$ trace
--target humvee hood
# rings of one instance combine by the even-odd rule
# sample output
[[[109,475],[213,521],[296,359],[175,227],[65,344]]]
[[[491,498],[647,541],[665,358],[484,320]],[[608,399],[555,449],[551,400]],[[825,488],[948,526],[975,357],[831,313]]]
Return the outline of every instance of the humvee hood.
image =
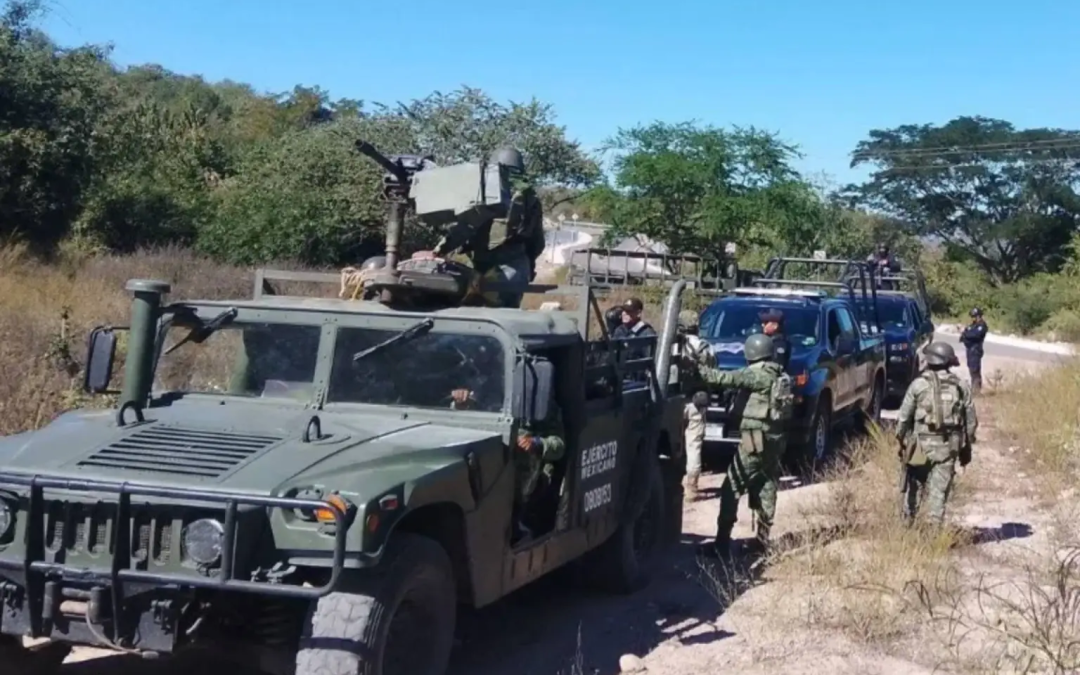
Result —
[[[399,414],[340,414],[241,402],[221,404],[199,402],[147,410],[146,423],[117,427],[114,411],[80,411],[64,414],[42,429],[0,439],[0,470],[75,478],[190,486],[270,495],[279,486],[308,472],[321,475],[414,463],[435,467],[460,458],[471,444],[500,435],[495,432],[446,426],[404,418]],[[301,438],[314,413],[320,418],[323,438],[304,442]]]

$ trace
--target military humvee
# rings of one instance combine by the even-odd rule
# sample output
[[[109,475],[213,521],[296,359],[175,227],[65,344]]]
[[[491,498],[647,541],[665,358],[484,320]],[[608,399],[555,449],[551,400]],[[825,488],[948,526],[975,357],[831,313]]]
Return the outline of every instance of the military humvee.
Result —
[[[560,567],[576,571],[580,579],[620,593],[645,585],[658,554],[681,530],[683,399],[670,373],[682,284],[671,288],[659,337],[619,341],[590,333],[590,313],[600,309],[590,287],[531,286],[530,291],[576,296],[575,311],[450,306],[419,311],[380,301],[271,294],[275,280],[339,282],[335,274],[259,272],[252,300],[165,302],[166,283],[133,279],[130,326],[97,328],[88,339],[85,390],[118,396],[115,408],[68,411],[40,430],[0,439],[0,664],[28,658],[56,663],[56,654],[23,652],[22,636],[154,654],[229,643],[216,657],[258,660],[267,670],[314,674],[439,674],[447,667],[459,604],[482,607]],[[562,409],[567,452],[527,510],[529,537],[514,542],[515,438],[520,425],[545,418],[553,401]],[[119,337],[125,338],[122,391],[110,390]],[[473,391],[469,409],[451,409],[451,391]],[[629,358],[628,347],[653,346],[655,356]]]

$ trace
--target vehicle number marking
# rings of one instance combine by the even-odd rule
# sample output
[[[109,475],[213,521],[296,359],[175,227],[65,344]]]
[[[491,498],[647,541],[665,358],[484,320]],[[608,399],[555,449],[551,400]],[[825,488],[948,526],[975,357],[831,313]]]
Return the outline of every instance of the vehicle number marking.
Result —
[[[584,493],[584,512],[588,513],[612,502],[612,483],[607,483]]]
[[[586,480],[594,476],[612,471],[616,468],[618,452],[618,440],[613,440],[594,445],[586,449],[582,454],[581,473],[581,479]]]

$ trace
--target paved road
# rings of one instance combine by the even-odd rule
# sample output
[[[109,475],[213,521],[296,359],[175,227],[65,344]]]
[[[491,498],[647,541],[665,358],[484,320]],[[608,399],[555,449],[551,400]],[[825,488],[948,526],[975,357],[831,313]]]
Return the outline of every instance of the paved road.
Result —
[[[989,358],[1014,360],[1046,364],[1060,362],[1070,358],[1059,354],[1044,352],[1019,346],[1005,345],[999,343],[985,342],[984,346],[985,356]],[[957,350],[958,354],[962,356],[963,350],[956,335],[939,332],[935,334],[935,339],[950,342]]]

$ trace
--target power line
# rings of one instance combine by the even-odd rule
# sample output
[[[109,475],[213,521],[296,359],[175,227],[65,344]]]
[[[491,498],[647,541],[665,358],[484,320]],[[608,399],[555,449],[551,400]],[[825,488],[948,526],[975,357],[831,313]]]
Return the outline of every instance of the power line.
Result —
[[[869,159],[891,157],[928,158],[987,153],[999,153],[1044,152],[1080,150],[1080,139],[1071,138],[1067,139],[1045,139],[1040,141],[991,143],[969,146],[944,146],[920,148],[906,148],[871,150],[858,150],[851,153],[853,159]]]

